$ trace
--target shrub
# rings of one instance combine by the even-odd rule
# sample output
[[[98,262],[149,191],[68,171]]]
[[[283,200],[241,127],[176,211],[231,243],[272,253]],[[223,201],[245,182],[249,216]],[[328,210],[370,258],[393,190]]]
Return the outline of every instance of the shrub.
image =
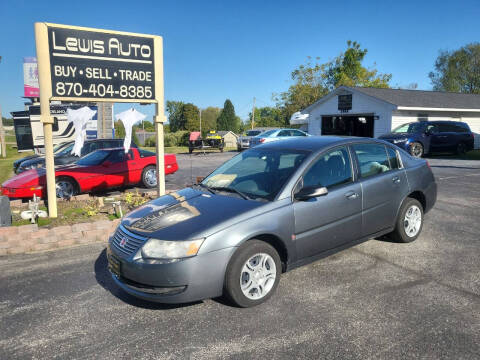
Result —
[[[166,147],[183,146],[188,146],[188,143],[190,132],[186,131],[176,131],[178,132],[168,133],[164,133],[164,146]],[[152,137],[145,140],[145,146],[150,147],[155,147],[156,145],[156,137]]]

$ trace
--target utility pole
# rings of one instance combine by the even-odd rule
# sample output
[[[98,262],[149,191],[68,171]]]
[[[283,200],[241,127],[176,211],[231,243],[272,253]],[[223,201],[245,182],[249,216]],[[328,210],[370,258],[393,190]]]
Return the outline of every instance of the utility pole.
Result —
[[[0,133],[1,149],[2,157],[6,158],[6,148],[5,137],[5,133],[3,125],[3,120],[1,108],[1,103],[0,105]],[[2,58],[0,55],[0,63]]]
[[[202,133],[202,110],[203,109],[199,108],[200,116],[200,121],[199,119],[200,127],[200,137]]]
[[[5,137],[5,133],[3,125],[3,120],[2,116],[1,105],[0,106],[0,133],[1,149],[2,157],[6,158],[6,148]]]
[[[253,131],[255,119],[255,100],[256,100],[254,96],[253,98],[253,104],[252,117],[251,128]]]

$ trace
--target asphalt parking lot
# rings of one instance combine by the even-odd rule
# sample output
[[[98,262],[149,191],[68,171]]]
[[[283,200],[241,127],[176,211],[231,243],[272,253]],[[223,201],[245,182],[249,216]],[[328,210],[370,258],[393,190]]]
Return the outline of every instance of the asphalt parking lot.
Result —
[[[412,358],[439,359],[479,359],[480,352],[480,162],[435,158],[429,160],[439,187],[438,200],[433,210],[427,214],[422,234],[415,243],[401,244],[378,240],[372,240],[283,275],[277,292],[271,300],[260,306],[248,309],[234,308],[217,299],[179,306],[152,304],[132,298],[115,287],[107,272],[104,246],[91,245],[45,253],[0,257],[0,359],[25,358],[144,358],[148,359],[197,358],[331,358],[346,359],[369,358],[395,359]],[[178,155],[181,170],[167,178],[167,188],[174,189],[190,183],[197,176],[204,176],[235,153]]]

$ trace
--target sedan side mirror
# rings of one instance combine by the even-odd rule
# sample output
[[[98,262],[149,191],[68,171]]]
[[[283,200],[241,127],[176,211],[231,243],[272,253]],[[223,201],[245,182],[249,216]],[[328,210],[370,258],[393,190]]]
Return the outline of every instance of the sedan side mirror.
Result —
[[[294,197],[296,200],[303,201],[313,198],[327,195],[329,190],[325,187],[321,187],[309,186],[310,187],[305,187],[295,194]]]

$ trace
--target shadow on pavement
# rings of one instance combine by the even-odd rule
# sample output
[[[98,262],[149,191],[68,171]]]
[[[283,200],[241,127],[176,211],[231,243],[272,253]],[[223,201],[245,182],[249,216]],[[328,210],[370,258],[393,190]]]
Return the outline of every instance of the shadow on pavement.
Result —
[[[107,262],[106,249],[104,249],[97,258],[94,265],[95,276],[97,283],[116,297],[129,305],[146,309],[157,310],[166,310],[186,307],[202,303],[201,301],[191,303],[179,304],[163,304],[147,301],[133,297],[118,287],[113,280],[110,273],[107,268]]]

